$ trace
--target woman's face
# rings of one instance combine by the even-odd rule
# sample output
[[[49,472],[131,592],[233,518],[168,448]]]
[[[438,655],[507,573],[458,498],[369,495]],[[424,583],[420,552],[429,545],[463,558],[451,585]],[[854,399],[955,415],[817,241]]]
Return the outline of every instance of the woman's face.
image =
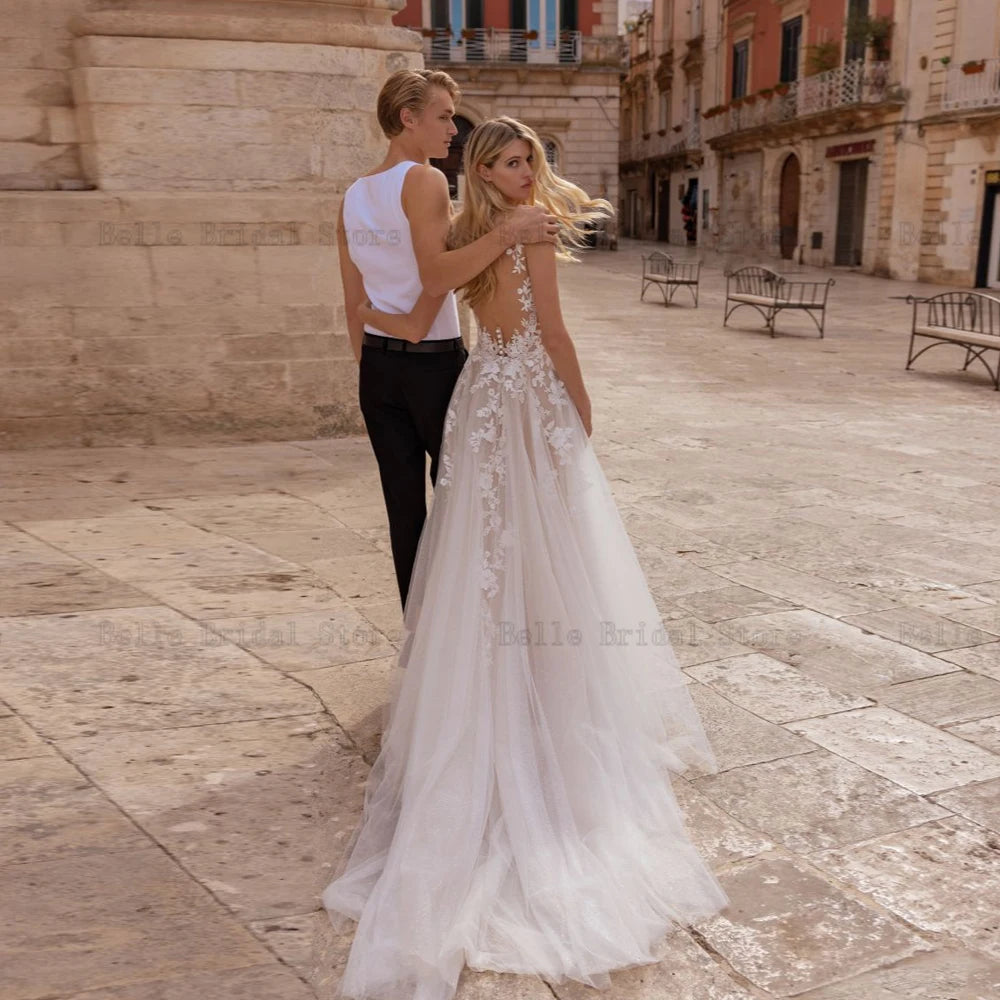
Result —
[[[534,178],[534,157],[531,146],[525,139],[516,139],[504,148],[491,167],[480,164],[478,169],[481,176],[488,182],[493,184],[508,201],[515,203],[531,201]]]

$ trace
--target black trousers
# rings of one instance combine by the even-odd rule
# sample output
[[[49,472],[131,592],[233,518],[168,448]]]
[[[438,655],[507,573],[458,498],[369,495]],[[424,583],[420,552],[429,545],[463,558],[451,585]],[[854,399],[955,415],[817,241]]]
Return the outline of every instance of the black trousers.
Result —
[[[468,356],[467,349],[436,353],[388,351],[365,345],[362,350],[359,379],[360,408],[378,465],[389,524],[391,545],[400,597],[404,610],[419,540],[426,518],[426,455],[431,457],[430,479],[435,485],[445,417],[456,381]]]

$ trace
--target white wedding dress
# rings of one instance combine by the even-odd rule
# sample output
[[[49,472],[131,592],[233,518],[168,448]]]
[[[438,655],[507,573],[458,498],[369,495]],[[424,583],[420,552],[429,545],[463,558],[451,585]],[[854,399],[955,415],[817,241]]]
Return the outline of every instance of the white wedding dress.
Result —
[[[448,411],[433,505],[421,538],[404,616],[405,631],[380,751],[367,782],[363,817],[322,899],[335,925],[359,921],[337,996],[386,1000],[449,1000],[463,968],[537,974],[555,983],[573,979],[604,990],[610,969],[656,961],[653,951],[666,932],[723,909],[730,900],[689,839],[667,772],[717,771],[717,764],[602,470],[578,414],[542,345],[522,247],[508,251],[520,283],[521,325],[508,342],[483,329],[458,379]]]

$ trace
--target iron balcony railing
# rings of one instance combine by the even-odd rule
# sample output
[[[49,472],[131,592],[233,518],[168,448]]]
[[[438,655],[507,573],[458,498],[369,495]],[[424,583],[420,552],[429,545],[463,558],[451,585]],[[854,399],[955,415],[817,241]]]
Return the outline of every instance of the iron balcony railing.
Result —
[[[582,33],[577,30],[560,30],[553,37],[543,32],[520,29],[480,28],[456,31],[446,28],[415,28],[422,36],[425,61],[443,63],[487,63],[576,64],[582,61]]]
[[[703,131],[707,139],[760,126],[778,124],[803,117],[854,105],[880,103],[888,98],[890,91],[889,62],[866,63],[862,60],[856,60],[831,70],[778,86],[771,96],[751,95],[739,101],[737,105],[706,119]]]
[[[959,66],[948,66],[942,105],[943,110],[992,108],[1000,106],[1000,58],[984,59],[977,65],[981,67],[970,72]]]

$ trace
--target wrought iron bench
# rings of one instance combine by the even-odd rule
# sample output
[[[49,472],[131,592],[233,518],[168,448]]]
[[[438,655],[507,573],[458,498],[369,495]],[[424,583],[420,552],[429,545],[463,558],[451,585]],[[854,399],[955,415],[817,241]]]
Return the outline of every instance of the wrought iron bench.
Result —
[[[751,265],[727,273],[724,327],[733,311],[742,306],[750,306],[756,309],[763,315],[771,337],[775,336],[775,319],[778,313],[786,309],[804,311],[815,323],[821,339],[824,335],[826,310],[829,290],[836,282],[831,278],[824,281],[806,281],[790,280],[766,267]]]
[[[702,262],[677,262],[669,255],[661,251],[655,251],[643,256],[642,286],[640,296],[641,301],[649,285],[656,285],[663,295],[664,305],[669,305],[680,287],[687,287],[693,296],[694,306],[698,306],[699,285]]]
[[[910,369],[913,362],[930,348],[944,344],[955,344],[966,348],[966,356],[961,370],[966,370],[974,360],[981,361],[989,374],[995,390],[1000,390],[1000,354],[995,368],[991,368],[988,362],[983,356],[987,351],[1000,351],[1000,298],[977,292],[945,292],[928,298],[906,297],[913,305],[913,318],[906,370]],[[916,337],[926,338],[932,341],[914,353]]]

